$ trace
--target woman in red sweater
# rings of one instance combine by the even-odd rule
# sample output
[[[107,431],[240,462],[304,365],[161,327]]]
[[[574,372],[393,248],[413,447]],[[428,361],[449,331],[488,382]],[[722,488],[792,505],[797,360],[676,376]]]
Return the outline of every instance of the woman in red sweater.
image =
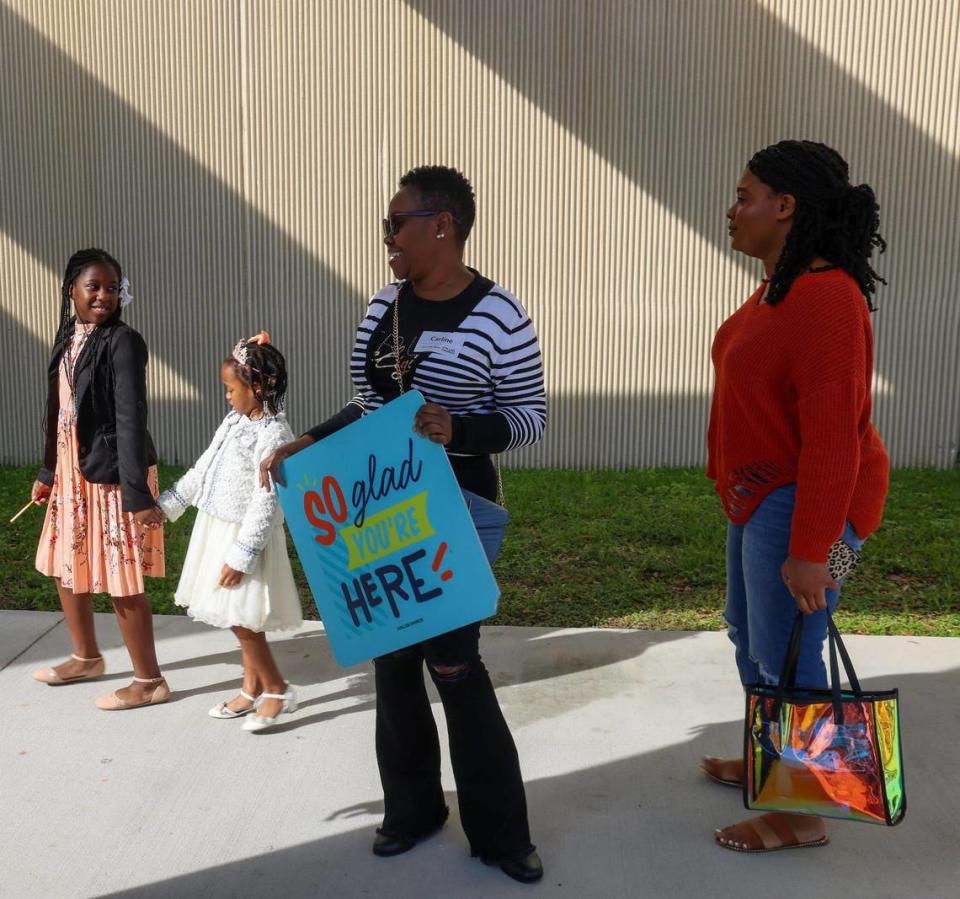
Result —
[[[874,193],[868,185],[851,186],[844,158],[824,144],[786,140],[756,153],[739,179],[736,202],[727,212],[733,248],[763,261],[767,276],[749,299],[719,328],[711,351],[717,377],[708,433],[708,476],[714,480],[728,518],[726,617],[742,684],[777,683],[797,609],[806,613],[797,684],[824,688],[828,682],[821,654],[826,633],[826,609],[836,607],[840,589],[827,570],[828,551],[840,539],[857,550],[880,523],[888,485],[889,457],[871,420],[872,334],[869,315],[877,282],[885,283],[869,265],[873,249],[885,250]],[[769,812],[715,832],[719,845],[741,851],[762,851],[827,843],[823,819]],[[740,787],[743,775],[742,759],[703,758],[702,767],[716,781]]]

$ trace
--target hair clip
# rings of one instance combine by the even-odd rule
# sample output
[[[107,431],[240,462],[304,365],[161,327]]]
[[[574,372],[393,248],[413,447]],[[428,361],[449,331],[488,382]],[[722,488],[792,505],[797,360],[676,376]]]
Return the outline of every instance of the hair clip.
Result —
[[[124,308],[132,302],[133,296],[129,289],[130,285],[128,278],[124,277],[121,280],[119,288],[119,304],[121,309]]]
[[[239,364],[249,367],[247,360],[247,352],[250,344],[261,346],[270,345],[270,336],[267,331],[263,330],[247,340],[242,340],[237,342],[232,351],[232,356]]]

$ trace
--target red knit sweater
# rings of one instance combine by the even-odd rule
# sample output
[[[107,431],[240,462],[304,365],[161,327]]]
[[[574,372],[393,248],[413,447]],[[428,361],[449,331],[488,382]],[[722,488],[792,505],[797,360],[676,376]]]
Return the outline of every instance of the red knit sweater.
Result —
[[[708,435],[708,477],[714,480],[729,520],[744,525],[766,494],[781,486],[796,482],[797,490],[791,530],[790,555],[802,559],[822,563],[849,519],[860,538],[867,538],[880,524],[888,486],[889,460],[879,434],[871,422],[872,333],[868,308],[855,280],[842,270],[836,269],[798,276],[785,298],[775,306],[760,302],[762,286],[718,329],[712,349],[716,378]]]

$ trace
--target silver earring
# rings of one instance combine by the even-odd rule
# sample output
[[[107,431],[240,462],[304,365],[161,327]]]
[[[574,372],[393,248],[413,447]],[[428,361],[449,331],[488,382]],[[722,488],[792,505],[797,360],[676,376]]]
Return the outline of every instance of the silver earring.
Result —
[[[444,237],[444,233],[440,232],[442,233],[438,233],[436,236],[437,239],[443,239]]]

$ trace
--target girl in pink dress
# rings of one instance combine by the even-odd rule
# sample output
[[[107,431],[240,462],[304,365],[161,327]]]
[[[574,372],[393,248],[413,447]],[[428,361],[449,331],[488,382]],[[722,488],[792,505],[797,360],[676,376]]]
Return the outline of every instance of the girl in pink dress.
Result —
[[[73,653],[66,663],[33,672],[34,678],[51,686],[98,678],[106,672],[94,630],[92,593],[110,593],[123,638],[133,663],[134,681],[127,687],[100,697],[95,703],[103,710],[119,710],[165,702],[171,694],[157,664],[150,606],[145,593],[144,576],[164,576],[163,517],[156,504],[158,489],[155,451],[147,430],[146,381],[147,348],[141,336],[121,320],[121,308],[129,302],[128,284],[117,261],[102,249],[86,249],[71,256],[62,285],[60,322],[49,367],[44,465],[33,486],[32,501],[48,504],[35,562],[40,573],[54,578],[71,637]]]

